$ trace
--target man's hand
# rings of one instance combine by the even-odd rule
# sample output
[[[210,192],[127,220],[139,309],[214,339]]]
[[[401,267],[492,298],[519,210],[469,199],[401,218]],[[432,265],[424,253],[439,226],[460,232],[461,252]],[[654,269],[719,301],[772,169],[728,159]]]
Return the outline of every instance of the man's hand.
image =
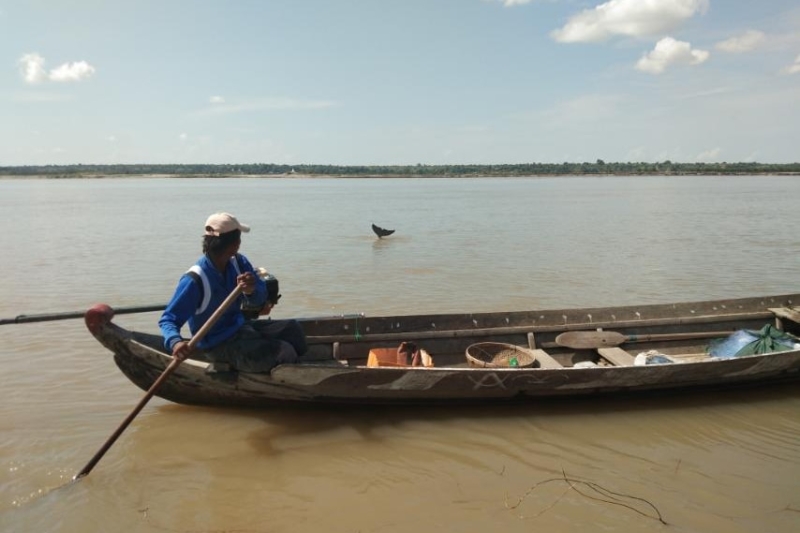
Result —
[[[252,294],[254,292],[256,284],[256,279],[255,275],[251,272],[245,272],[247,273],[240,274],[237,278],[237,283],[243,287],[243,294],[248,295]]]
[[[264,306],[259,312],[259,316],[264,316],[269,315],[274,305],[270,302],[267,302]]]
[[[188,358],[194,351],[190,345],[188,341],[182,340],[176,343],[173,347],[172,354],[174,358],[181,362]]]

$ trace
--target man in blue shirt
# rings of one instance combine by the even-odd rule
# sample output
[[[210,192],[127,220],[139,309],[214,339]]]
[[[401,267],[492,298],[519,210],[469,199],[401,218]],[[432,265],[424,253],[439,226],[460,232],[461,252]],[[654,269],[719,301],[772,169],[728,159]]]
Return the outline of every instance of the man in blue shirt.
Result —
[[[216,213],[207,218],[203,243],[203,256],[180,279],[174,294],[159,321],[165,346],[176,359],[183,360],[192,356],[231,367],[244,372],[266,372],[278,364],[295,362],[306,350],[305,336],[295,320],[272,321],[247,321],[241,311],[242,301],[249,308],[263,308],[260,314],[268,314],[274,302],[267,302],[266,282],[258,276],[249,260],[238,252],[241,242],[241,233],[250,231],[249,226],[241,223],[230,213]],[[194,355],[187,341],[180,334],[181,327],[188,322],[189,328],[194,335],[239,283],[243,285],[243,295],[222,316],[198,344],[200,353]]]

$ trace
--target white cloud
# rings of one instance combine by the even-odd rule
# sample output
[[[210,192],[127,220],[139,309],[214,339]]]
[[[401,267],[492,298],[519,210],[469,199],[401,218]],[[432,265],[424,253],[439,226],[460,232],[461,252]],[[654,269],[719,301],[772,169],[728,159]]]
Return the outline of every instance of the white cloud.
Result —
[[[233,104],[219,104],[197,111],[195,115],[227,114],[243,112],[271,111],[276,110],[312,110],[325,109],[337,106],[337,102],[318,100],[302,100],[287,98],[266,98]]]
[[[32,84],[38,83],[45,80],[47,76],[44,66],[45,59],[36,53],[30,53],[24,55],[19,59],[20,71],[25,82]]]
[[[704,162],[719,161],[720,156],[723,151],[718,147],[702,152],[696,156],[695,160],[699,162]]]
[[[733,53],[743,53],[752,50],[762,43],[765,39],[765,35],[763,32],[755,30],[747,30],[744,34],[730,38],[726,40],[719,42],[715,45],[716,49],[724,52]]]
[[[627,153],[623,158],[623,161],[634,162],[642,161],[646,161],[647,157],[645,148],[637,145],[637,147],[630,149]]]
[[[225,103],[225,101],[224,97],[218,96],[211,96],[209,99],[209,103],[214,104],[221,104]]]
[[[48,80],[55,82],[62,82],[79,81],[89,77],[94,74],[95,68],[85,61],[81,61],[69,63],[65,63],[47,73],[44,67],[45,59],[40,55],[36,53],[29,53],[24,55],[19,59],[20,71],[24,81],[30,84],[36,84]]]
[[[545,112],[545,116],[550,118],[553,124],[604,122],[613,119],[617,112],[619,103],[624,100],[623,96],[600,94],[587,94],[559,103],[554,107]]]
[[[188,135],[185,133],[180,133],[178,137],[180,141],[185,141],[188,139]]]
[[[706,89],[689,93],[679,94],[675,95],[677,99],[691,99],[698,98],[715,97],[719,95],[734,92],[735,88],[725,86],[719,87]]]
[[[524,5],[529,3],[534,0],[482,0],[485,2],[489,2],[493,3],[497,2],[501,3],[505,7],[513,7],[519,5]]]
[[[692,49],[690,43],[676,40],[671,37],[666,37],[657,42],[652,51],[644,55],[636,64],[636,68],[641,71],[653,74],[661,74],[670,64],[685,64],[696,65],[704,62],[708,59],[710,55],[708,51]]]
[[[95,71],[95,68],[84,61],[77,61],[79,62],[66,63],[51,71],[49,75],[49,79],[56,82],[62,82],[79,81],[93,75]]]
[[[790,75],[792,74],[796,74],[800,73],[800,54],[795,59],[794,63],[782,69],[780,73]]]
[[[709,0],[610,0],[591,9],[586,9],[575,15],[560,29],[553,31],[550,35],[557,41],[566,43],[581,42],[596,42],[605,40],[615,35],[636,37],[655,36],[674,29],[682,22],[698,13],[703,13],[708,8]]]

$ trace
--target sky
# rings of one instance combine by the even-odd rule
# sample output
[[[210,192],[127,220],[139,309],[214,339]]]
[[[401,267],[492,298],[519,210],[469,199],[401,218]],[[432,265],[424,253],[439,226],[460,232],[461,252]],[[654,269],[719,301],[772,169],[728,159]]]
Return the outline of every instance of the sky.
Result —
[[[370,0],[0,0],[0,166],[63,164],[122,164],[145,163],[393,165],[502,164],[582,162],[742,162],[785,163],[800,161],[800,3],[795,0]]]

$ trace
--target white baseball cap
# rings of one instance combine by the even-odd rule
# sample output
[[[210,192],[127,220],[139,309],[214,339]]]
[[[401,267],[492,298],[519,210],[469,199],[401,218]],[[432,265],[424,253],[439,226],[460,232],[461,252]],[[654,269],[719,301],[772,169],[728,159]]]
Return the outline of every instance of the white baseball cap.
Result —
[[[215,213],[208,217],[205,224],[205,234],[208,235],[218,236],[222,234],[237,230],[239,230],[245,233],[250,232],[250,227],[239,222],[236,217],[228,213],[223,212],[219,213]]]

